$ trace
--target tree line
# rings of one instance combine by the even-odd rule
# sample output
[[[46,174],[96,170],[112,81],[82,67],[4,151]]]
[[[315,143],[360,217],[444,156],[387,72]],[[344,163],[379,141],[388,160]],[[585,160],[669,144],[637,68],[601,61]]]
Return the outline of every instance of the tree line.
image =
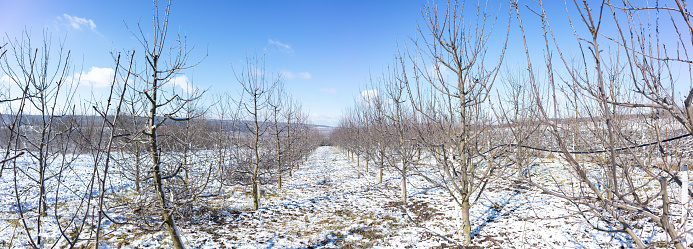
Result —
[[[433,2],[423,9],[416,33],[400,47],[391,65],[382,74],[370,80],[352,108],[346,111],[329,142],[343,149],[368,173],[374,165],[381,183],[384,169],[400,174],[400,203],[407,203],[407,178],[415,174],[447,192],[459,208],[458,236],[465,246],[472,244],[470,212],[489,185],[501,178],[531,186],[566,201],[586,223],[599,232],[625,234],[636,248],[648,248],[642,222],[667,235],[666,245],[683,248],[682,236],[692,231],[685,226],[691,203],[684,200],[693,195],[682,177],[691,152],[690,142],[681,135],[693,133],[693,87],[683,81],[690,80],[691,15],[683,0],[650,3],[602,1],[567,2],[568,26],[555,26],[542,1],[527,3],[512,0],[506,15],[493,12],[493,4],[472,5],[463,1],[449,1],[440,6]],[[12,219],[17,238],[32,247],[55,245],[74,247],[87,240],[98,246],[105,230],[104,223],[131,224],[147,230],[166,229],[176,248],[184,248],[176,224],[193,215],[201,199],[219,195],[225,185],[248,185],[253,209],[260,208],[262,187],[270,181],[280,184],[324,139],[312,127],[301,107],[283,88],[281,78],[264,72],[264,58],[248,57],[242,68],[230,68],[242,90],[238,95],[212,94],[212,105],[201,102],[204,91],[177,91],[167,87],[172,79],[202,60],[190,61],[185,36],[168,37],[169,2],[161,9],[155,0],[152,29],[128,28],[141,45],[142,51],[113,52],[115,73],[107,98],[81,102],[74,98],[75,82],[70,51],[60,46],[56,52],[48,36],[35,47],[28,33],[0,47],[1,69],[17,90],[0,92],[3,152],[0,179],[13,183],[13,191],[0,194],[3,200],[13,199]],[[85,153],[91,157],[89,171],[78,183],[66,183],[62,180],[80,170]],[[73,210],[63,211],[58,196],[63,191],[80,193]],[[114,179],[126,179],[128,191],[114,191]],[[556,29],[571,30],[570,43],[556,37]],[[507,61],[509,51],[523,51],[520,61]],[[551,157],[562,164],[559,168],[546,168],[544,162]],[[59,234],[42,233],[47,225],[58,227]],[[527,34],[527,30],[540,30],[542,34]],[[680,215],[671,213],[674,208],[685,211]],[[25,205],[35,199],[35,208]]]
[[[566,2],[567,26],[553,24],[543,1],[529,2],[512,1],[505,14],[490,11],[496,6],[491,3],[473,5],[464,1],[448,1],[439,5],[432,3],[422,10],[417,33],[398,45],[399,51],[390,65],[382,74],[371,79],[352,107],[348,109],[332,135],[333,142],[355,158],[358,164],[363,160],[367,171],[371,162],[379,171],[390,170],[401,175],[401,203],[407,202],[407,177],[415,175],[446,191],[459,208],[458,238],[466,245],[473,244],[469,211],[494,181],[511,180],[518,184],[526,184],[566,201],[574,213],[597,231],[628,236],[634,248],[647,248],[646,238],[651,235],[642,231],[643,223],[667,235],[666,245],[681,248],[687,247],[681,239],[693,229],[685,226],[691,203],[686,201],[692,194],[688,185],[682,185],[682,178],[688,178],[684,167],[690,159],[690,141],[684,138],[693,131],[693,89],[690,85],[691,62],[689,52],[693,30],[686,2],[678,0],[649,3],[601,0]],[[518,61],[507,61],[507,56],[510,49],[524,52]],[[554,158],[562,165],[556,169],[545,166],[546,158]],[[568,30],[573,39],[557,38],[558,30]],[[673,206],[683,212],[673,214]]]
[[[29,32],[0,46],[0,67],[9,80],[10,87],[3,89],[0,102],[4,109],[0,116],[3,153],[0,171],[0,179],[14,187],[12,191],[0,194],[3,200],[13,200],[7,218],[12,221],[15,237],[10,240],[35,248],[48,246],[75,247],[85,243],[99,246],[105,232],[105,224],[131,224],[146,230],[166,229],[175,248],[184,248],[176,223],[194,218],[194,210],[203,205],[202,199],[219,195],[227,185],[251,186],[253,209],[260,208],[262,185],[275,181],[280,189],[282,178],[288,177],[323,140],[323,135],[316,131],[298,102],[284,90],[281,75],[271,75],[264,71],[264,60],[249,56],[242,68],[230,68],[243,91],[239,94],[211,93],[211,103],[202,101],[203,91],[192,89],[177,92],[170,85],[172,79],[200,63],[203,58],[190,63],[191,48],[187,48],[186,37],[178,35],[172,39],[168,30],[170,2],[163,6],[154,1],[152,30],[140,25],[128,29],[140,44],[142,49],[112,53],[115,71],[108,93],[104,99],[79,100],[74,97],[80,78],[74,77],[71,53],[60,44],[57,48],[46,33],[36,47]],[[61,194],[74,193],[75,199],[66,211]],[[58,233],[45,233],[45,226],[57,227]],[[79,180],[66,183],[65,179]]]

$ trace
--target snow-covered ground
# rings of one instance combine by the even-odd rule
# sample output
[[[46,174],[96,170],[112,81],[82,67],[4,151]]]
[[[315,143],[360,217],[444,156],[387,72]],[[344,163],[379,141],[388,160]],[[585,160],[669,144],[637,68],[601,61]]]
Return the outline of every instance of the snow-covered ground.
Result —
[[[92,155],[67,155],[66,158],[70,163],[52,163],[46,170],[47,179],[45,184],[47,196],[46,200],[48,204],[53,204],[76,199],[82,196],[86,196],[90,185],[91,180],[90,176],[93,171],[94,161]],[[33,209],[37,208],[39,203],[37,183],[34,179],[38,179],[38,174],[35,167],[36,163],[34,159],[28,156],[24,156],[17,159],[16,163],[18,170],[16,171],[17,187],[22,205],[23,210]],[[14,176],[15,172],[10,165],[6,165],[6,169],[3,172],[0,181],[0,214],[19,211],[15,194],[15,187]],[[116,191],[132,185],[121,179],[112,175],[109,179],[107,186],[109,191]],[[57,189],[59,183],[61,189]]]
[[[203,206],[197,207],[198,219],[178,222],[184,243],[190,248],[446,248],[459,242],[457,234],[457,209],[448,194],[440,188],[434,188],[419,176],[408,176],[408,203],[402,206],[399,201],[399,178],[395,172],[385,172],[382,185],[377,183],[377,169],[371,165],[370,172],[365,172],[362,160],[359,168],[335,147],[319,147],[292,176],[285,176],[281,190],[275,184],[264,185],[260,210],[251,211],[250,188],[243,186],[226,186],[220,197],[208,198]],[[594,230],[580,217],[572,214],[572,207],[563,200],[549,196],[525,184],[506,179],[496,179],[471,209],[474,244],[483,248],[617,248],[630,245],[629,239],[621,234],[608,234]],[[147,232],[130,225],[105,224],[105,246],[116,248],[169,248],[171,244],[165,231]],[[14,228],[9,221],[0,220],[0,246],[6,247]],[[662,241],[664,234],[656,229],[645,227],[639,230],[651,242]],[[10,211],[6,207],[0,214]]]

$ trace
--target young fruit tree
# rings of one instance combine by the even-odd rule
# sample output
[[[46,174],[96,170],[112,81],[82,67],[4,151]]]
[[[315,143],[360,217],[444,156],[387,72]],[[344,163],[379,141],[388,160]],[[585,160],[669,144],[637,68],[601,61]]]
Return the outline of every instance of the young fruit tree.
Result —
[[[400,201],[405,205],[407,201],[407,176],[414,165],[418,164],[417,149],[419,144],[417,128],[418,128],[418,121],[407,90],[406,80],[403,79],[403,75],[394,67],[389,74],[384,75],[380,80],[384,90],[382,98],[385,105],[375,105],[376,109],[376,113],[380,113],[384,121],[384,125],[374,126],[382,128],[378,132],[382,137],[383,140],[390,141],[389,151],[383,154],[385,164],[399,173],[400,177]],[[372,121],[364,121],[369,123]]]
[[[270,79],[264,70],[264,62],[260,62],[256,59],[247,58],[246,62],[245,69],[239,73],[234,72],[236,79],[241,85],[243,89],[243,96],[238,102],[239,107],[245,113],[241,116],[245,121],[245,129],[247,133],[244,140],[243,148],[238,148],[245,151],[240,153],[244,157],[240,160],[250,163],[247,164],[251,179],[253,210],[257,210],[260,206],[260,189],[262,182],[261,175],[261,171],[267,167],[267,158],[271,152],[269,139],[270,117],[269,113],[271,100],[276,86],[280,80],[279,76],[274,80]]]
[[[15,98],[11,87],[9,93],[8,105],[10,113],[17,115],[12,123],[13,135],[18,143],[16,148],[29,155],[33,163],[26,165],[12,167],[21,179],[31,179],[32,185],[18,187],[15,180],[15,193],[13,197],[16,201],[19,214],[27,235],[35,232],[35,237],[29,236],[29,244],[34,246],[42,244],[42,226],[48,217],[49,195],[61,183],[56,181],[56,176],[69,166],[70,161],[74,159],[73,147],[68,137],[75,129],[74,122],[65,122],[64,117],[75,112],[72,102],[78,79],[71,77],[72,69],[70,51],[64,52],[61,44],[56,54],[49,35],[45,34],[39,47],[34,47],[29,31],[24,31],[21,38],[8,44],[13,59],[8,56],[3,59],[0,68],[8,78],[10,84],[17,87],[21,94]],[[35,219],[28,221],[23,217],[28,210],[24,205],[31,197],[21,194],[34,191],[37,195],[38,202]]]
[[[178,122],[191,120],[196,116],[181,116],[183,108],[190,104],[201,96],[201,93],[193,96],[182,96],[173,92],[167,91],[166,85],[171,85],[172,80],[184,70],[194,66],[187,63],[188,56],[191,52],[187,47],[185,36],[178,35],[174,46],[167,44],[170,7],[170,2],[166,4],[164,11],[160,13],[158,2],[154,0],[153,7],[153,31],[149,37],[139,24],[137,32],[131,30],[132,34],[139,42],[145,51],[144,62],[137,65],[145,65],[143,69],[135,69],[130,71],[131,75],[144,83],[145,89],[138,89],[139,101],[146,103],[148,112],[140,118],[146,118],[146,123],[141,131],[144,135],[150,159],[147,171],[151,173],[147,179],[153,179],[152,187],[154,191],[156,202],[148,206],[152,207],[152,211],[159,214],[167,230],[175,248],[184,248],[183,244],[174,219],[177,209],[181,204],[193,201],[204,189],[191,192],[174,191],[182,183],[179,175],[184,165],[180,162],[176,163],[170,158],[164,158],[165,154],[162,149],[161,138],[159,130],[168,121]],[[152,199],[147,198],[142,201],[147,202]],[[168,138],[172,134],[165,134]]]
[[[465,1],[448,1],[445,9],[439,9],[435,3],[422,9],[423,27],[418,27],[418,36],[412,38],[414,49],[409,54],[410,61],[406,63],[400,56],[400,63],[402,67],[401,79],[407,87],[412,104],[422,123],[419,139],[422,148],[426,148],[435,161],[434,165],[440,173],[429,176],[423,174],[433,183],[448,191],[458,206],[460,222],[459,235],[465,246],[471,243],[471,225],[469,211],[474,202],[473,195],[479,195],[496,167],[481,153],[490,142],[485,140],[491,123],[485,110],[493,84],[496,80],[506,50],[508,33],[500,40],[491,35],[496,19],[481,6],[476,6],[475,11],[466,10]],[[493,41],[495,45],[493,51],[494,55],[489,55],[490,45]],[[413,68],[412,72],[406,71],[407,66]]]
[[[549,182],[526,177],[527,181],[547,193],[567,200],[585,221],[595,229],[612,234],[625,234],[637,248],[651,247],[643,230],[643,224],[649,224],[666,236],[666,246],[685,248],[682,238],[686,231],[685,225],[674,224],[673,208],[685,209],[690,204],[679,201],[672,191],[675,186],[685,193],[689,191],[676,176],[680,168],[680,147],[664,145],[665,142],[676,143],[683,135],[668,139],[661,134],[691,134],[690,107],[693,90],[688,89],[685,98],[673,94],[681,87],[676,82],[671,64],[682,63],[690,70],[690,62],[679,58],[688,57],[687,53],[670,56],[667,47],[691,47],[676,31],[678,39],[660,40],[660,32],[667,25],[658,18],[640,19],[644,14],[656,16],[665,12],[669,15],[669,27],[687,27],[691,31],[688,12],[680,0],[675,0],[676,8],[661,6],[660,1],[643,7],[627,0],[616,4],[606,0],[596,4],[575,1],[566,6],[570,13],[578,14],[570,22],[579,54],[575,59],[566,58],[568,48],[557,40],[551,27],[542,0],[530,8],[530,14],[539,16],[543,30],[543,61],[537,61],[528,46],[530,42],[524,32],[523,16],[518,3],[514,2],[527,60],[527,79],[531,86],[540,122],[550,133],[550,137],[563,168],[549,173],[557,181]],[[653,142],[642,139],[646,133],[654,133]],[[554,51],[558,58],[560,71],[553,66]],[[672,118],[661,115],[656,109],[666,110]],[[572,128],[567,122],[580,122],[579,128]],[[546,74],[544,83],[537,78],[542,73]],[[657,146],[658,151],[647,150],[646,146]],[[541,70],[533,65],[544,65],[545,69]],[[675,119],[681,127],[673,126]],[[565,110],[564,106],[571,107],[575,110]],[[678,105],[675,101],[682,101],[684,105]],[[575,118],[565,118],[573,113]]]

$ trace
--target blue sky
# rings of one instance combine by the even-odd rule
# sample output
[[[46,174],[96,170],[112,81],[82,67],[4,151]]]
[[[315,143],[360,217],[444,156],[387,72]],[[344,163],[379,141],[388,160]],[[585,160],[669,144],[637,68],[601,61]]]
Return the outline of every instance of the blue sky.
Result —
[[[384,1],[299,1],[174,1],[171,9],[170,37],[177,32],[187,35],[188,46],[196,46],[190,57],[191,62],[208,55],[198,66],[183,72],[188,81],[180,84],[192,84],[211,93],[226,92],[237,95],[241,88],[233,76],[232,67],[242,69],[246,57],[265,54],[266,72],[283,74],[286,90],[303,105],[303,109],[315,124],[336,125],[343,110],[354,105],[354,99],[365,90],[370,75],[378,76],[392,63],[397,51],[397,44],[410,46],[409,37],[417,35],[416,21],[421,19],[421,10],[430,0]],[[152,3],[148,1],[84,1],[72,0],[50,1],[26,0],[0,0],[0,21],[1,43],[20,37],[23,30],[29,30],[34,43],[40,41],[43,32],[49,33],[55,43],[64,40],[64,47],[71,51],[76,73],[82,73],[82,88],[78,93],[78,98],[86,99],[92,92],[105,92],[105,76],[114,65],[111,53],[142,49],[127,29],[126,24],[134,29],[139,22],[147,33],[152,30]],[[568,25],[563,1],[546,1],[546,8],[559,41],[567,45],[564,52],[568,58],[577,56],[576,42]],[[499,14],[490,48],[493,54],[501,42],[506,30],[508,9],[507,0],[489,1],[490,11]],[[505,62],[510,67],[521,67],[526,60],[517,27],[517,21],[513,15],[508,51]],[[544,47],[538,18],[522,7],[530,48],[539,60]]]
[[[266,72],[283,74],[287,90],[303,104],[304,111],[309,112],[314,123],[335,125],[342,110],[351,104],[367,81],[370,72],[379,73],[392,60],[396,52],[396,35],[404,38],[415,32],[417,18],[427,1],[174,1],[172,5],[170,28],[172,35],[178,30],[188,36],[188,46],[195,45],[190,61],[202,58],[207,51],[208,57],[196,67],[183,72],[194,85],[211,92],[228,91],[235,95],[239,88],[230,67],[241,68],[246,57],[265,54]],[[110,53],[140,48],[124,25],[134,28],[139,21],[145,31],[150,31],[152,22],[152,3],[148,1],[26,1],[0,0],[0,30],[3,34],[2,42],[20,36],[23,29],[29,30],[34,43],[40,40],[44,31],[50,34],[54,43],[64,39],[64,46],[71,51],[76,70],[84,72],[87,79],[99,80],[98,69],[113,68],[114,63]],[[106,91],[102,84],[93,83],[93,91]]]

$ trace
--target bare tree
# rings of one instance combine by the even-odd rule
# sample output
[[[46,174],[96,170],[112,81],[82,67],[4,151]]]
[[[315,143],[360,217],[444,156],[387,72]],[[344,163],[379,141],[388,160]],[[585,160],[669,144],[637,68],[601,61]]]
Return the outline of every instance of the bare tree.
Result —
[[[275,154],[274,159],[276,166],[276,171],[278,188],[282,188],[282,180],[283,168],[285,161],[285,153],[287,149],[284,139],[283,133],[287,133],[287,126],[288,122],[283,122],[284,118],[282,117],[286,103],[285,94],[283,89],[283,85],[277,85],[275,94],[273,95],[268,104],[271,114],[271,129],[270,133],[273,138],[273,150]]]
[[[357,120],[360,122],[356,124],[366,129],[364,136],[367,136],[369,142],[364,144],[370,146],[363,149],[374,152],[370,155],[378,167],[378,183],[383,183],[383,174],[386,166],[387,154],[392,142],[386,134],[386,132],[388,125],[387,118],[384,112],[385,106],[384,100],[380,94],[382,86],[372,86],[373,88],[367,92],[366,96],[362,96],[363,98],[359,101],[363,102],[359,113],[361,113]]]
[[[119,128],[126,130],[129,135],[124,138],[125,141],[122,143],[119,150],[121,159],[116,161],[119,167],[120,173],[125,179],[131,179],[134,183],[136,192],[141,192],[142,186],[142,179],[146,178],[146,165],[145,161],[146,149],[143,145],[147,141],[142,130],[146,121],[143,117],[147,107],[147,103],[141,99],[140,89],[146,87],[135,85],[144,83],[140,81],[133,81],[127,88],[128,92],[124,100],[123,118],[118,119],[120,123]],[[129,72],[124,73],[129,75]]]
[[[284,110],[283,115],[286,120],[284,154],[284,160],[288,165],[288,169],[289,176],[292,176],[293,169],[297,167],[302,160],[303,152],[298,146],[304,142],[302,140],[308,138],[302,134],[303,132],[302,128],[308,118],[301,112],[301,105],[293,99],[289,98],[286,101],[286,107]]]
[[[147,88],[142,90],[140,94],[144,95],[143,101],[148,104],[147,123],[143,131],[147,139],[151,161],[151,177],[153,181],[159,212],[171,238],[175,248],[184,248],[173,216],[176,211],[176,205],[170,201],[167,195],[171,195],[173,186],[166,183],[176,177],[182,168],[182,164],[172,165],[163,161],[158,130],[166,121],[189,121],[195,116],[178,116],[184,107],[199,97],[201,95],[191,96],[185,98],[177,94],[171,94],[167,95],[164,86],[181,73],[181,71],[197,64],[189,65],[187,60],[191,50],[187,50],[186,37],[179,35],[176,40],[177,44],[171,48],[172,54],[166,54],[169,52],[167,42],[170,7],[170,1],[166,5],[163,16],[160,12],[158,1],[153,2],[153,14],[154,26],[153,37],[147,37],[139,24],[137,32],[131,30],[132,34],[140,43],[145,51],[145,70],[141,72],[135,71],[129,72],[134,76],[147,84]],[[181,202],[188,202],[200,193],[194,193],[186,198],[176,198]]]
[[[655,113],[651,121],[644,117],[646,113],[634,108],[653,108],[667,110],[687,132],[691,133],[690,124],[687,120],[685,108],[679,108],[675,103],[673,79],[667,87],[662,81],[672,80],[669,62],[684,62],[690,68],[690,64],[684,59],[669,57],[659,38],[660,26],[659,11],[681,14],[685,24],[689,16],[680,1],[676,0],[678,8],[663,7],[657,2],[655,6],[637,7],[633,2],[625,1],[618,5],[603,0],[594,7],[591,3],[574,1],[568,8],[577,12],[577,23],[571,18],[571,25],[579,50],[578,59],[566,59],[564,45],[558,43],[549,23],[546,11],[541,0],[531,14],[539,16],[544,33],[544,61],[547,84],[541,84],[529,49],[519,6],[514,3],[523,36],[527,60],[528,81],[531,85],[540,119],[550,133],[558,152],[577,185],[569,187],[558,184],[550,184],[534,179],[527,180],[547,193],[567,200],[574,206],[591,226],[601,231],[627,234],[639,249],[648,247],[636,225],[641,220],[637,217],[647,217],[648,222],[660,228],[668,235],[670,244],[677,248],[686,247],[681,242],[682,228],[671,223],[670,208],[673,203],[669,194],[668,178],[680,184],[675,176],[680,167],[672,164],[671,155],[676,151],[666,151],[659,121],[661,116]],[[563,96],[575,110],[577,120],[579,115],[585,118],[579,124],[584,128],[575,130],[572,136],[566,126],[558,96],[560,87],[569,89]],[[640,148],[647,145],[656,145],[659,149],[661,161],[643,160],[648,157]],[[642,136],[644,127],[651,127],[656,135],[656,142],[650,143],[637,142]],[[560,74],[554,70],[552,57],[555,50],[566,73]],[[657,18],[641,20],[637,15],[638,11],[653,11]],[[612,35],[604,27],[611,16],[616,34]],[[689,46],[679,35],[677,40],[671,41],[682,46]],[[577,154],[592,155],[582,161]],[[677,26],[675,15],[670,15],[673,26]],[[647,190],[658,185],[659,192]],[[549,90],[547,95],[542,94],[542,87]],[[661,205],[654,205],[655,200],[661,200]],[[587,147],[582,151],[573,150],[581,147]],[[562,84],[557,78],[566,82]]]
[[[115,140],[128,135],[119,133],[122,130],[117,126],[120,122],[118,121],[127,90],[129,78],[129,73],[122,81],[122,90],[118,92],[118,74],[114,73],[114,78],[111,84],[110,91],[104,105],[99,106],[98,104],[92,105],[92,108],[100,119],[100,125],[95,131],[98,135],[98,140],[90,146],[93,148],[94,163],[89,186],[89,193],[98,192],[98,199],[95,204],[95,208],[91,208],[91,195],[89,195],[87,203],[86,210],[92,210],[92,214],[86,211],[82,220],[86,220],[88,216],[97,217],[95,222],[93,218],[89,228],[96,227],[94,238],[96,247],[100,246],[100,241],[103,228],[102,225],[104,218],[109,219],[108,212],[105,202],[105,198],[108,191],[107,184],[110,178],[109,173],[112,158],[111,153],[115,146]],[[60,227],[61,232],[72,248],[79,240],[79,236],[74,236],[73,241],[64,234],[67,232]],[[130,62],[128,65],[128,71],[132,70],[132,62],[134,55],[134,50],[130,57]],[[120,55],[117,56],[116,63],[116,71],[119,67],[120,63]],[[79,231],[85,228],[85,224],[82,224]]]
[[[417,122],[412,102],[407,91],[407,81],[399,70],[392,68],[378,80],[384,90],[383,95],[378,94],[378,98],[373,106],[376,120],[364,120],[358,123],[357,133],[369,123],[374,122],[376,131],[381,136],[380,140],[389,141],[386,153],[381,153],[382,159],[385,164],[399,173],[400,177],[400,200],[404,205],[407,200],[407,176],[412,166],[418,164],[417,154],[418,143]]]
[[[256,210],[260,207],[260,190],[261,184],[260,171],[265,165],[266,153],[270,153],[266,149],[265,136],[268,131],[269,116],[267,112],[269,109],[269,104],[275,87],[280,80],[279,76],[276,80],[272,80],[265,74],[264,62],[249,58],[246,61],[245,70],[239,73],[234,70],[236,80],[242,85],[246,98],[239,100],[239,104],[242,108],[246,112],[244,116],[247,120],[245,124],[248,133],[248,140],[245,145],[250,154],[250,172],[251,176],[253,209]]]
[[[394,70],[392,78],[385,80],[391,82],[385,87],[389,102],[391,102],[390,109],[385,116],[390,120],[394,144],[393,151],[396,159],[388,162],[400,172],[401,178],[401,202],[406,203],[407,194],[406,179],[411,167],[419,163],[417,154],[419,146],[416,129],[418,128],[418,121],[411,104],[412,102],[407,93],[406,79],[398,78],[397,70]]]
[[[16,136],[18,125],[22,125],[18,121],[21,120],[22,108],[21,108],[15,112],[15,114],[8,117],[4,116],[0,116],[0,120],[2,121],[3,127],[7,127],[7,130],[2,130],[3,141],[8,141],[2,146],[5,146],[5,152],[3,153],[3,157],[0,163],[0,177],[2,177],[2,173],[5,169],[5,165],[11,161],[24,154],[24,152],[20,152],[12,155],[12,144],[19,144],[15,141],[18,136]],[[0,103],[4,103],[23,100],[25,99],[24,93],[20,98],[13,99],[8,89],[7,95],[3,92],[2,98],[0,99]],[[4,46],[0,46],[0,60],[4,57],[7,51],[5,48],[7,44],[2,45]],[[23,103],[19,106],[22,107]]]
[[[235,170],[232,164],[232,154],[238,146],[237,142],[239,139],[237,135],[239,132],[237,128],[239,125],[239,106],[235,105],[228,93],[222,93],[215,96],[213,106],[215,114],[218,118],[215,131],[210,133],[211,134],[217,159],[216,160],[217,173],[219,184],[219,192],[225,184],[228,184],[227,179],[232,175]]]
[[[36,48],[32,46],[30,34],[24,30],[21,40],[8,43],[14,57],[15,66],[11,64],[9,58],[3,58],[2,70],[17,87],[23,90],[22,98],[26,100],[26,107],[22,106],[21,111],[37,114],[34,116],[26,116],[21,119],[23,130],[17,134],[21,139],[23,149],[35,162],[35,167],[17,168],[23,176],[33,180],[36,184],[38,195],[37,219],[35,224],[36,240],[30,239],[30,244],[35,245],[41,244],[42,238],[41,232],[42,218],[47,216],[49,185],[48,181],[55,181],[55,170],[49,168],[60,159],[60,150],[56,148],[60,143],[67,142],[59,139],[61,132],[68,132],[72,130],[69,126],[60,126],[60,117],[74,111],[70,106],[76,85],[71,80],[69,73],[71,73],[70,52],[64,53],[61,45],[57,54],[58,58],[53,58],[52,46],[50,37],[45,34],[42,46]],[[25,212],[21,206],[24,202],[19,198],[25,198],[16,193],[15,195],[20,213]],[[22,220],[28,236],[29,226],[24,219]],[[67,164],[69,159],[62,162]]]
[[[4,144],[5,150],[2,161],[0,163],[0,178],[4,172],[11,172],[13,176],[15,183],[19,172],[16,160],[26,153],[22,150],[20,138],[20,130],[25,109],[27,104],[27,98],[30,85],[27,81],[22,89],[21,96],[14,96],[7,88],[7,92],[3,92],[3,96],[0,102],[4,104],[8,104],[7,111],[12,115],[1,115],[3,127],[7,127],[6,134],[6,144]],[[18,206],[20,211],[18,213],[18,220],[22,225],[26,232],[29,230],[25,215],[20,206]],[[19,199],[17,183],[15,184],[14,195],[10,194],[2,198],[10,198]],[[4,44],[0,51],[0,60],[5,56],[7,44]],[[29,244],[35,247],[35,242],[30,239]],[[19,104],[13,106],[10,104],[14,102]],[[7,66],[7,62],[2,67]]]
[[[541,136],[537,135],[541,126],[537,116],[536,105],[530,104],[534,102],[531,86],[521,71],[507,71],[503,81],[506,91],[497,93],[498,99],[498,105],[491,108],[500,124],[494,131],[497,135],[494,139],[501,141],[503,145],[513,145],[511,149],[512,153],[507,158],[511,163],[507,166],[514,166],[515,174],[514,181],[522,181],[524,177],[528,175],[535,160],[540,156],[538,151],[530,149],[529,147],[539,147],[544,145],[538,141]],[[577,128],[577,120],[575,120],[573,128]]]
[[[362,95],[355,100],[356,104],[353,108],[346,110],[337,127],[330,135],[333,142],[342,149],[346,151],[347,155],[352,154],[362,155],[366,157],[365,170],[368,174],[368,166],[371,159],[378,167],[378,183],[382,183],[384,169],[392,163],[395,167],[399,161],[392,157],[397,157],[393,151],[393,140],[397,139],[395,134],[391,133],[390,125],[392,124],[386,115],[387,107],[383,98],[380,94],[381,87],[384,87],[383,79],[376,79],[380,81],[371,80],[370,90],[362,91]],[[388,158],[393,159],[388,162]],[[398,166],[392,169],[398,169]]]
[[[428,148],[443,173],[437,179],[428,177],[435,184],[441,186],[449,192],[460,208],[461,227],[458,232],[464,244],[468,246],[471,242],[471,227],[469,211],[473,203],[472,194],[481,192],[495,167],[492,163],[487,161],[486,167],[478,167],[482,160],[488,160],[481,153],[487,144],[480,141],[488,131],[483,127],[489,126],[489,118],[484,114],[483,105],[487,102],[504,56],[508,34],[498,50],[497,60],[487,61],[490,37],[495,21],[481,6],[476,6],[476,16],[472,18],[465,18],[465,2],[449,1],[445,9],[439,10],[435,3],[422,9],[424,27],[418,27],[418,38],[411,38],[416,50],[409,56],[414,72],[407,74],[407,64],[400,58],[404,84],[409,86],[412,104],[432,130],[444,135],[438,136],[420,136],[422,147]]]
[[[65,241],[72,248],[80,241],[84,241],[83,230],[89,230],[88,240],[96,239],[98,245],[102,219],[106,214],[104,203],[111,146],[117,135],[116,127],[118,112],[124,91],[120,93],[116,90],[116,79],[114,75],[109,97],[104,106],[94,100],[92,108],[82,110],[83,114],[77,114],[76,109],[72,103],[73,90],[77,85],[79,78],[71,76],[69,54],[63,59],[61,51],[57,63],[51,56],[52,46],[48,37],[44,38],[43,47],[34,49],[31,45],[29,34],[25,32],[22,42],[12,43],[17,65],[11,65],[6,59],[0,67],[21,90],[21,97],[11,98],[4,102],[9,104],[8,110],[14,117],[7,127],[10,131],[7,152],[16,151],[28,154],[31,162],[29,167],[17,164],[14,160],[19,154],[3,162],[3,170],[8,161],[12,161],[14,188],[14,197],[18,209],[17,220],[25,232],[27,243],[33,247],[50,246],[54,247]],[[85,152],[94,157],[93,172],[74,172],[79,169],[72,163]],[[29,215],[30,207],[25,206],[30,197],[23,194],[26,188],[38,188],[37,215]],[[65,192],[75,193],[76,199],[77,206],[67,212],[60,210],[59,204],[63,202]],[[73,173],[87,177],[81,184],[65,184],[63,180]],[[18,180],[28,177],[37,180],[28,186],[19,185]],[[41,227],[47,223],[50,229],[57,228],[55,237],[45,237],[52,234]],[[23,131],[16,129],[27,124],[31,129]],[[85,115],[90,109],[94,110],[97,116]],[[35,236],[30,236],[33,230],[39,233]],[[32,112],[38,115],[25,115]]]

